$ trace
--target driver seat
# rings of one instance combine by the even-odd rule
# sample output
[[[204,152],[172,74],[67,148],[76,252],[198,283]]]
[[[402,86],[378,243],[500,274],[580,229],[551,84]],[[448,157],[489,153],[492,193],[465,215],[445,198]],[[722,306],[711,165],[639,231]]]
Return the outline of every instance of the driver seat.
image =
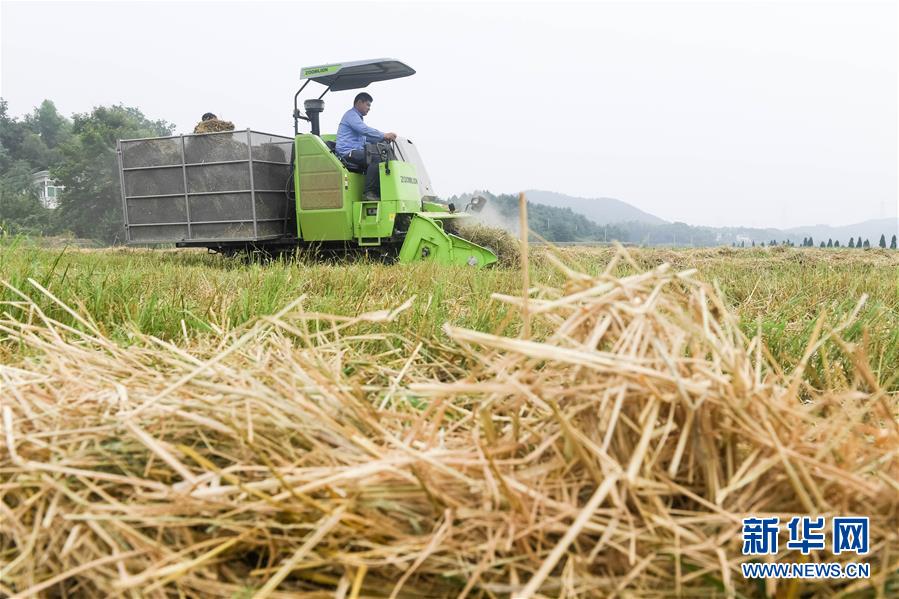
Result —
[[[342,157],[337,154],[336,149],[336,142],[332,141],[324,140],[324,142],[329,149],[338,159],[344,167],[351,172],[362,174],[365,174],[365,169],[354,163],[350,162],[346,160]]]

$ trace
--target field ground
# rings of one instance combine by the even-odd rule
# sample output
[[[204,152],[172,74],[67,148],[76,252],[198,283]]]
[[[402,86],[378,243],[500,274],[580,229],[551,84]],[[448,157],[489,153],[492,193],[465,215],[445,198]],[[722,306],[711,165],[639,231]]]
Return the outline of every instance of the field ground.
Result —
[[[513,268],[473,269],[296,260],[252,264],[196,251],[120,249],[42,248],[18,240],[0,246],[0,596],[107,597],[479,597],[683,596],[688,597],[887,597],[899,594],[899,252],[784,248],[676,250],[596,247],[533,248],[531,264],[532,339],[521,339],[520,272]],[[794,515],[869,517],[870,550],[864,556],[817,551],[806,557],[787,545],[784,529],[773,562],[870,563],[869,579],[757,580],[744,578],[740,566],[760,558],[742,554],[741,520],[754,515],[777,516],[783,530]]]
[[[105,334],[126,342],[129,332],[137,331],[186,345],[207,333],[228,331],[258,316],[272,314],[302,294],[304,308],[311,312],[349,316],[373,310],[396,308],[414,296],[412,307],[397,321],[386,326],[388,330],[424,340],[440,339],[443,323],[489,332],[514,334],[522,324],[516,313],[490,298],[491,293],[519,294],[522,275],[515,269],[495,268],[478,271],[467,268],[387,265],[360,260],[339,264],[301,260],[254,264],[194,250],[42,248],[19,242],[0,245],[0,279],[34,299],[51,316],[69,324],[74,320],[28,282],[29,277],[42,285],[64,303],[91,316]],[[744,333],[753,337],[759,327],[772,354],[784,365],[795,364],[802,354],[819,315],[825,314],[825,326],[837,324],[851,312],[864,294],[868,297],[857,321],[845,334],[848,340],[863,342],[870,360],[882,383],[888,380],[899,361],[899,252],[884,250],[770,248],[738,249],[726,248],[667,250],[631,248],[629,252],[640,268],[652,268],[666,261],[676,269],[697,268],[701,279],[717,284],[740,318]],[[554,250],[572,268],[592,275],[602,271],[615,250],[607,247],[579,247]],[[563,277],[542,256],[548,249],[539,246],[532,251],[532,285],[560,285]],[[0,290],[0,302],[22,299],[8,288]],[[17,348],[0,346],[4,359],[13,359]],[[616,273],[625,274],[634,269],[622,266]]]

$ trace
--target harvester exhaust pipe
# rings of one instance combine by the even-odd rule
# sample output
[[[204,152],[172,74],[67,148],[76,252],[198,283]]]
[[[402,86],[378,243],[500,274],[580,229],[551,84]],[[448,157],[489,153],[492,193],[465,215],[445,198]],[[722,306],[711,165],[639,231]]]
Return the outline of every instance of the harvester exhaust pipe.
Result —
[[[319,115],[324,109],[324,101],[320,99],[308,99],[304,101],[304,108],[311,125],[311,132],[313,135],[320,136],[320,128]]]

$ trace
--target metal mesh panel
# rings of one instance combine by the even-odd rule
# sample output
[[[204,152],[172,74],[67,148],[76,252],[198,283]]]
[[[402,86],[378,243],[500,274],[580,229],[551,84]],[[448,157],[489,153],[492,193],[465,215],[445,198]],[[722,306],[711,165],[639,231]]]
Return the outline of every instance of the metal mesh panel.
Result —
[[[187,170],[188,192],[213,192],[250,190],[250,183],[248,163],[233,163],[231,164],[188,166]]]
[[[185,137],[185,159],[188,164],[214,162],[234,160],[248,160],[247,131],[242,131],[234,132],[214,133]]]
[[[125,195],[129,197],[138,196],[176,194],[184,194],[184,186],[182,168],[179,166],[170,168],[157,168],[146,170],[124,171]]]
[[[130,224],[173,223],[182,223],[188,221],[184,197],[171,197],[169,198],[156,198],[128,199],[127,205]]]
[[[204,221],[239,221],[252,219],[251,195],[249,192],[242,193],[189,196],[191,218],[191,222]]]
[[[188,229],[186,225],[161,225],[157,226],[129,227],[130,239],[131,243],[142,243],[181,241],[188,238]]]
[[[210,241],[247,241],[296,233],[295,207],[285,198],[284,191],[291,179],[290,160],[293,139],[255,132],[238,131],[180,137],[122,141],[120,146],[125,216],[131,243],[148,243],[197,240]],[[250,175],[250,150],[253,154],[253,184]],[[182,138],[184,145],[184,162],[181,151]],[[254,207],[256,232],[254,236]],[[187,190],[183,187],[186,176]]]
[[[181,165],[181,153],[180,138],[164,138],[160,139],[152,139],[122,142],[123,166],[129,168],[153,166],[176,165]]]
[[[280,165],[254,162],[253,167],[254,187],[258,190],[284,190],[291,175],[289,165]]]
[[[257,232],[259,237],[273,237],[282,235],[284,231],[284,225],[283,221],[272,221],[268,222],[258,222]]]
[[[290,159],[293,140],[267,134],[252,132],[251,137],[253,160],[263,160],[275,162],[289,163]]]
[[[192,226],[192,234],[194,239],[225,239],[229,240],[246,239],[253,239],[253,222],[248,222],[217,223],[213,224],[198,224]]]
[[[287,201],[283,193],[272,193],[256,192],[256,215],[257,219],[284,219],[287,209]]]
[[[192,239],[239,240],[248,240],[253,239],[253,221],[243,222],[200,224],[192,225]],[[257,238],[268,238],[281,236],[284,231],[283,221],[257,222]]]

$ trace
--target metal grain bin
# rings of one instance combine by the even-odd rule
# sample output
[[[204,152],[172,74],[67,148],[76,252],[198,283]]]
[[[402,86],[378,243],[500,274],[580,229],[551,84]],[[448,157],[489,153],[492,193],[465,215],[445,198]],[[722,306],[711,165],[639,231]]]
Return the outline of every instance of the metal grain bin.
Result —
[[[291,182],[290,162],[293,139],[254,131],[248,130],[118,141],[118,155],[127,243],[137,244],[170,243],[241,242],[269,240],[296,236],[295,209],[288,201],[285,191]]]

